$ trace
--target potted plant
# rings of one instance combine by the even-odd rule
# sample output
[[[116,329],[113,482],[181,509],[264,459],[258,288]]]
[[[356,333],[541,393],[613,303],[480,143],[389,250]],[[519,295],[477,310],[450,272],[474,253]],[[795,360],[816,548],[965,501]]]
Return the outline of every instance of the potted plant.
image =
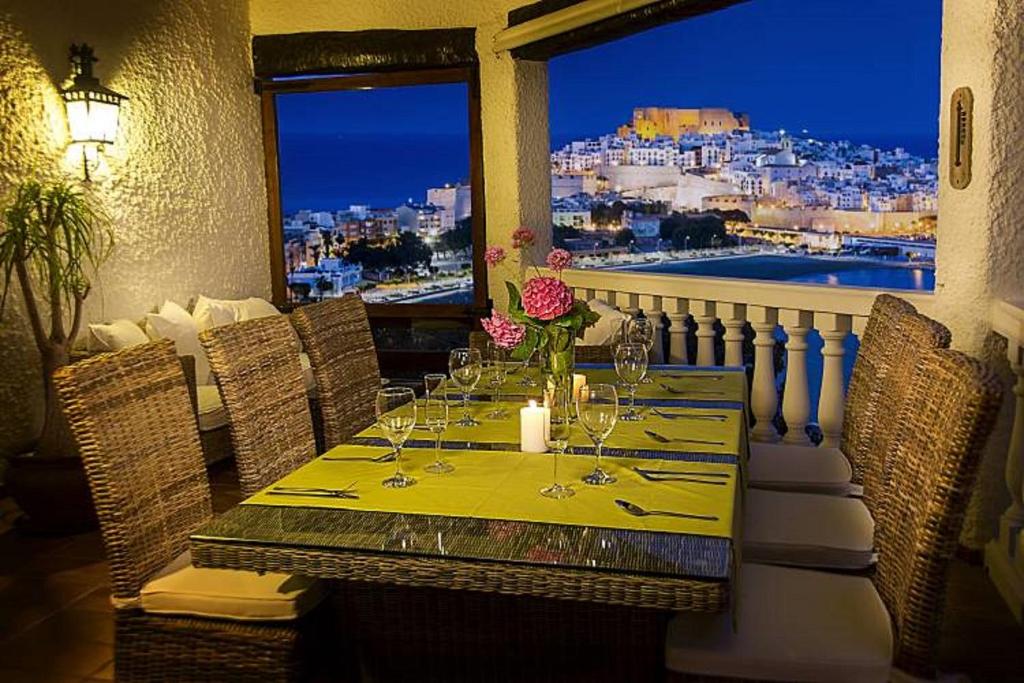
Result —
[[[72,349],[82,323],[84,302],[90,291],[90,276],[109,255],[114,240],[107,219],[93,197],[65,181],[44,182],[29,180],[16,187],[3,207],[0,225],[0,267],[4,276],[0,306],[1,317],[12,293],[19,292],[35,345],[40,355],[44,396],[44,420],[31,451],[10,458],[5,484],[27,517],[30,528],[45,532],[69,532],[91,525],[92,507],[77,451],[63,415],[52,379],[54,371],[70,362]]]

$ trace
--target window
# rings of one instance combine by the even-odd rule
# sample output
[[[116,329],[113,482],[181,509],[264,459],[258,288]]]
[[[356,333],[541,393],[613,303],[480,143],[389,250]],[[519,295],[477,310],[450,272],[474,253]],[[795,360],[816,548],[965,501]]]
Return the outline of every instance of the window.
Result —
[[[582,266],[619,267],[651,272],[931,291],[934,287],[941,0],[908,0],[904,2],[829,0],[761,0],[740,4],[549,59],[550,128],[552,137],[553,208],[569,204],[600,218],[614,211],[622,221],[592,220],[582,232],[555,226],[554,241],[588,254],[579,260]],[[637,215],[662,217],[629,247],[615,247],[617,234]],[[570,153],[579,145],[592,151],[587,166],[573,165]],[[836,26],[849,35],[869,36],[870,51],[861,42],[836,40]],[[690,146],[716,149],[715,154],[689,155]]]
[[[359,291],[372,314],[391,316],[454,316],[485,306],[487,292],[482,257],[484,238],[478,83],[475,67],[366,75],[276,79],[261,82],[271,229],[271,267],[276,303],[299,304]]]

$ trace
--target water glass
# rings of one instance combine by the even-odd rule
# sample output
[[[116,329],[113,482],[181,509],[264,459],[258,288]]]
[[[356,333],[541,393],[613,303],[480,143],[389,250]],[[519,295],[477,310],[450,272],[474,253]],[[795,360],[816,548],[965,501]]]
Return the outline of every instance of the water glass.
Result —
[[[489,384],[492,391],[493,405],[492,410],[485,416],[491,419],[504,419],[508,417],[508,412],[501,405],[501,389],[506,380],[508,356],[508,350],[489,340],[487,344],[488,360],[490,367],[490,377]]]
[[[454,470],[454,466],[441,458],[441,444],[443,432],[447,429],[449,419],[446,380],[446,375],[432,374],[425,376],[426,391],[423,404],[423,423],[435,437],[435,461],[429,465],[425,467],[425,471],[435,474],[445,474]]]
[[[577,416],[578,421],[595,445],[596,453],[595,470],[581,479],[588,485],[607,485],[615,482],[616,478],[601,469],[601,460],[603,444],[613,431],[618,415],[618,396],[614,386],[607,384],[585,385],[580,391],[576,400]]]
[[[410,387],[389,387],[377,391],[375,406],[378,427],[395,449],[396,470],[394,475],[381,483],[388,488],[405,488],[415,484],[416,480],[403,473],[401,466],[402,447],[415,426],[417,412],[415,394]]]
[[[477,426],[481,423],[471,416],[469,408],[469,396],[479,381],[482,373],[482,362],[480,350],[471,348],[458,348],[451,351],[449,358],[449,373],[452,380],[462,392],[463,417],[454,424],[468,427]]]
[[[635,395],[637,386],[646,375],[648,367],[648,357],[647,350],[642,344],[626,343],[618,345],[615,349],[614,358],[615,370],[620,381],[629,391],[630,398],[629,407],[620,419],[627,421],[639,421],[644,419],[635,407]]]
[[[630,319],[626,326],[625,343],[634,343],[643,345],[645,348],[649,357],[655,341],[656,333],[652,319],[635,317]],[[639,383],[644,384],[648,384],[653,383],[653,379],[647,376],[641,379]]]
[[[564,387],[551,388],[547,393],[547,404],[550,414],[550,424],[547,445],[552,454],[553,464],[553,483],[540,491],[543,496],[556,499],[562,499],[574,495],[575,491],[567,486],[560,484],[558,480],[558,460],[568,447],[571,423],[570,418],[570,391]]]

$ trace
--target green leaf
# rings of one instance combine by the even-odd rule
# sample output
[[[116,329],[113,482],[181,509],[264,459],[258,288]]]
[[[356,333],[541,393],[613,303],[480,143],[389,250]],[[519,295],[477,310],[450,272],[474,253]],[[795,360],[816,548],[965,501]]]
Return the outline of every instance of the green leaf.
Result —
[[[524,361],[533,353],[539,344],[540,334],[534,327],[526,327],[526,336],[522,342],[511,351],[511,359],[519,361]]]
[[[505,282],[509,298],[508,310],[510,316],[515,313],[522,313],[523,309],[520,292],[519,291],[515,284],[510,281]]]

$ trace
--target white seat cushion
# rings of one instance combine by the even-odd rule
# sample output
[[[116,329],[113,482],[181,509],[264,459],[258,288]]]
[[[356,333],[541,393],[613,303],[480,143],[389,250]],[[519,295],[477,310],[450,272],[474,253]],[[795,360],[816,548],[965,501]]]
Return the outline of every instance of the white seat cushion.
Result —
[[[851,570],[862,569],[871,565],[874,559],[873,544],[874,522],[867,508],[859,499],[827,495],[748,489],[744,500],[743,561]]]
[[[765,680],[853,683],[886,682],[889,678],[893,649],[890,617],[870,580],[862,577],[751,564],[745,564],[739,573],[736,630],[730,612],[715,614],[680,613],[671,620],[667,629],[666,667],[674,672]]]
[[[131,320],[119,319],[106,324],[88,324],[89,332],[88,348],[98,351],[115,351],[146,343],[150,340],[139,325]]]
[[[838,448],[805,446],[786,444],[752,443],[750,447],[750,457],[748,465],[748,482],[751,487],[791,491],[845,495],[850,492],[852,469],[847,458]]]
[[[263,621],[284,621],[296,619],[315,607],[325,595],[322,583],[314,579],[277,573],[260,574],[253,572],[219,569],[196,568],[192,566],[190,552],[184,552],[156,577],[147,583],[141,590],[141,606],[144,611],[159,614],[184,614],[210,618]]]

